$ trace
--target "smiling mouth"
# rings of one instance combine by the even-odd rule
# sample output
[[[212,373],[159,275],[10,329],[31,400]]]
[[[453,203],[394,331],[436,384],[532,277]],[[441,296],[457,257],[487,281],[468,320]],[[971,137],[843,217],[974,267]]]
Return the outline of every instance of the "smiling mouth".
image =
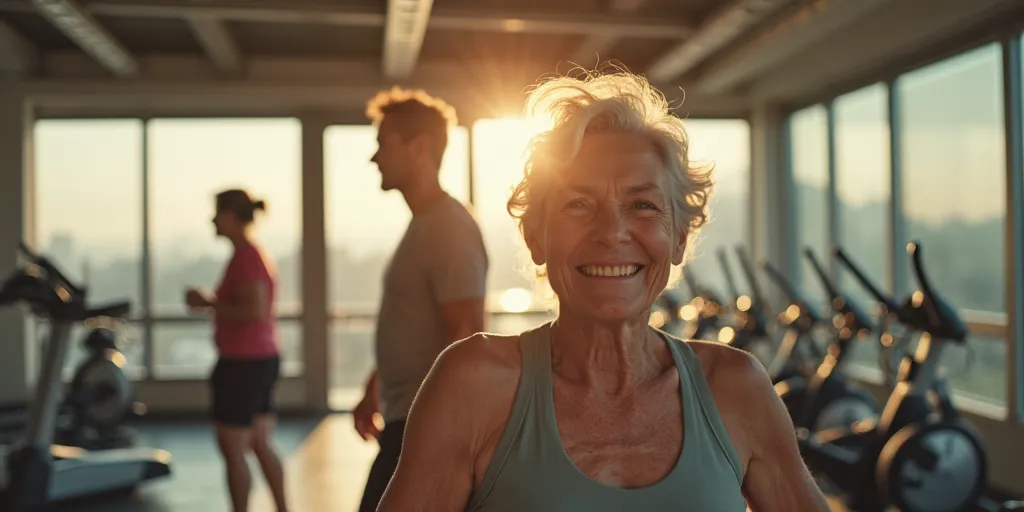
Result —
[[[623,265],[583,265],[575,268],[582,274],[589,277],[618,278],[625,278],[633,276],[640,272],[644,267],[643,265],[633,264],[627,264]]]

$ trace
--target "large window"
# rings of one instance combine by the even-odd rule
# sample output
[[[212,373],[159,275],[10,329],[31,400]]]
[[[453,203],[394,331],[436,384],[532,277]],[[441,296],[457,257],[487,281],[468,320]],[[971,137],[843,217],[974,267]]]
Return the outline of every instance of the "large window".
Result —
[[[693,258],[686,268],[700,285],[710,287],[728,301],[733,299],[727,284],[725,274],[717,254],[720,249],[726,250],[730,270],[740,294],[752,293],[737,259],[736,246],[749,247],[750,211],[750,141],[749,124],[743,120],[732,119],[728,120],[688,120],[686,124],[689,140],[689,159],[696,165],[714,167],[715,187],[710,205],[711,219],[701,233],[699,243],[693,253]]]
[[[888,119],[888,93],[884,84],[877,84],[837,98],[833,104],[834,116],[836,212],[838,219],[837,241],[842,248],[879,287],[891,292],[888,264],[891,191],[890,138]],[[838,272],[840,289],[870,312],[877,300],[868,294],[850,273],[844,269]],[[878,343],[872,341],[856,344],[853,360],[871,367],[877,367]],[[815,251],[823,265],[827,265],[831,255],[824,251]]]
[[[353,407],[362,396],[363,384],[374,365],[372,341],[384,270],[412,215],[399,191],[381,191],[379,171],[370,159],[377,150],[376,129],[369,125],[329,126],[324,133],[324,176],[329,303],[334,312],[330,338],[331,408],[346,409]],[[441,185],[457,200],[469,202],[468,131],[459,126],[451,132],[440,175]]]
[[[207,376],[215,357],[208,317],[184,320],[186,313],[182,298],[185,286],[196,285],[209,289],[215,287],[231,255],[230,243],[216,237],[212,225],[215,193],[230,188],[243,188],[267,203],[267,213],[257,218],[254,234],[275,264],[278,274],[276,308],[279,315],[293,315],[300,312],[301,168],[301,126],[297,119],[155,119],[148,124],[148,151],[151,276],[153,304],[152,315],[158,320],[153,330],[154,372],[159,378],[194,378]],[[280,327],[285,372],[301,371],[301,336],[285,322]]]
[[[1001,313],[1005,311],[1004,239],[1006,174],[1001,51],[998,44],[992,44],[904,75],[897,82],[900,121],[902,211],[907,239],[900,242],[919,241],[934,285],[959,309]],[[976,335],[972,340],[976,352],[995,353],[977,359],[969,374],[953,382],[958,389],[985,399],[1001,403],[1005,401],[1005,339],[993,344]],[[896,264],[904,266],[910,288],[916,287],[907,257],[901,251]],[[973,373],[988,374],[984,379],[972,377]]]
[[[525,152],[530,138],[544,127],[537,121],[513,118],[478,120],[473,127],[474,146],[473,151],[475,212],[480,223],[490,261],[488,309],[494,311],[523,311],[543,308],[539,294],[535,294],[533,280],[529,273],[529,255],[514,220],[507,211],[507,204],[513,188],[524,177]]]
[[[790,144],[789,152],[793,213],[795,220],[792,246],[797,252],[791,256],[797,260],[796,286],[811,300],[818,300],[821,305],[825,305],[825,296],[813,271],[803,260],[802,253],[805,247],[810,247],[819,254],[825,254],[830,250],[829,219],[829,160],[827,112],[824,106],[817,105],[794,113],[790,118],[788,127]]]
[[[521,332],[553,317],[553,312],[547,312],[542,293],[535,285],[530,258],[515,221],[506,209],[513,188],[524,176],[525,152],[532,136],[545,128],[543,121],[518,118],[479,119],[473,126],[473,144],[474,191],[475,209],[484,239],[490,262],[487,308],[492,313],[488,320],[488,331],[505,334]]]
[[[142,299],[142,123],[138,120],[39,120],[34,129],[36,224],[37,249],[51,258],[70,278],[88,286],[89,300],[94,302],[131,300],[137,314],[141,314],[144,303]],[[134,376],[141,376],[144,365],[141,337],[137,330],[129,336],[134,342],[125,347],[128,368]],[[75,328],[66,368],[69,372],[86,355],[80,344],[84,329]]]

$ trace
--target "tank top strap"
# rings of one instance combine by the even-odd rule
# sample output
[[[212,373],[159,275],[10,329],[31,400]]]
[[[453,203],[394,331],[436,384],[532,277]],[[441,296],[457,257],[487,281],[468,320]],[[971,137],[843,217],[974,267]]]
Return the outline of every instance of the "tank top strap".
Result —
[[[675,360],[680,373],[680,379],[688,385],[681,386],[684,394],[683,399],[684,408],[695,409],[691,404],[699,404],[699,413],[708,429],[709,437],[713,438],[718,448],[728,461],[740,485],[743,481],[743,470],[740,458],[733,445],[718,410],[708,383],[701,368],[700,362],[692,347],[687,342],[676,339],[659,330],[659,334],[666,340]],[[687,438],[691,437],[688,431]]]
[[[467,511],[477,510],[491,493],[503,468],[513,453],[514,446],[523,428],[529,412],[537,399],[536,394],[538,374],[538,362],[547,337],[546,329],[550,324],[545,324],[521,333],[518,340],[521,357],[521,375],[509,419],[496,446],[493,456],[478,487],[472,493],[465,509]]]

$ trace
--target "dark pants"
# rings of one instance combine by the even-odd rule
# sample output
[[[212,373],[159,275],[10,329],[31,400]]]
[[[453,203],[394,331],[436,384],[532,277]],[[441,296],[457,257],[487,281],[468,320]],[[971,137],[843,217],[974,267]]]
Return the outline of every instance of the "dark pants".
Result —
[[[404,420],[386,424],[378,439],[380,450],[371,467],[362,499],[359,512],[375,512],[378,505],[396,469],[401,451],[405,424]]]

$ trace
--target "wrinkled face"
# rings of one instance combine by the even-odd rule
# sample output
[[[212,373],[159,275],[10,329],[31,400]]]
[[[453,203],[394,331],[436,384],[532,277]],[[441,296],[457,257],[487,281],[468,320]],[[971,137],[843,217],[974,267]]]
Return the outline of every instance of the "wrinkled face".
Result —
[[[244,225],[232,211],[228,210],[219,210],[215,215],[213,219],[213,223],[215,227],[215,232],[217,236],[222,236],[231,237],[243,230]]]
[[[371,159],[377,166],[381,174],[381,189],[385,191],[396,189],[400,190],[407,186],[415,177],[415,162],[419,148],[423,144],[419,137],[411,141],[405,141],[394,126],[402,120],[388,117],[384,117],[379,126],[377,139],[378,149]]]
[[[667,171],[654,145],[640,134],[592,134],[584,137],[579,153],[572,163],[557,176],[544,205],[544,216],[536,233],[528,233],[527,241],[535,263],[547,265],[548,276],[563,312],[567,310],[602,320],[624,320],[641,316],[646,320],[650,307],[667,284],[672,265],[681,263],[685,251],[686,229],[674,227]]]

